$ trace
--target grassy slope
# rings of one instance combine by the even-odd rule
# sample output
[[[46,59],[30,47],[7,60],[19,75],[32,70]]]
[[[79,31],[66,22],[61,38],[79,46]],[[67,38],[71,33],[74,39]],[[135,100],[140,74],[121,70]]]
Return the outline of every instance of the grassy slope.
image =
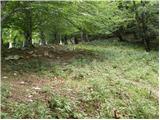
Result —
[[[52,54],[57,54],[57,57],[45,58],[33,58],[26,60],[19,60],[18,62],[6,61],[2,60],[2,77],[5,76],[9,77],[2,80],[2,117],[5,118],[113,118],[117,117],[124,118],[158,118],[158,51],[152,51],[147,53],[140,47],[136,45],[132,45],[125,43],[119,43],[112,41],[94,41],[87,44],[80,44],[76,46],[68,46],[68,49],[61,48],[62,50]],[[19,85],[20,82],[26,80],[29,84],[27,85]],[[41,90],[32,90],[33,86],[39,86]],[[30,98],[26,97],[26,94],[32,95]],[[29,99],[34,100],[30,102],[26,101]],[[13,75],[14,71],[16,71],[17,75]],[[36,95],[32,94],[35,91]]]

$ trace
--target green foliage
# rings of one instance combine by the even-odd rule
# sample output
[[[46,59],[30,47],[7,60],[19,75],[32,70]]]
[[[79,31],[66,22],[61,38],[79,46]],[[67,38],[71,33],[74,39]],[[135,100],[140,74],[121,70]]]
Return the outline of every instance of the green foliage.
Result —
[[[74,109],[74,104],[69,101],[65,98],[63,98],[60,96],[52,96],[52,98],[49,102],[49,107],[52,112],[52,117],[55,118],[62,118],[60,119],[65,118],[74,118],[76,117],[74,111],[75,107]]]
[[[15,29],[9,28],[4,28],[2,31],[2,35],[4,40],[3,41],[4,45],[5,44],[9,42],[14,43],[16,47],[17,45],[19,48],[18,44],[22,42],[24,39],[23,35],[20,33],[21,32]]]
[[[125,1],[119,0],[117,1],[69,1],[39,2],[33,1],[35,2],[20,1],[22,2],[16,1],[8,1],[4,7],[3,6],[2,15],[5,19],[3,22],[2,29],[9,29],[14,32],[12,33],[3,34],[4,41],[13,41],[13,38],[8,38],[8,36],[14,36],[15,32],[19,32],[28,33],[33,33],[32,37],[34,43],[38,43],[40,39],[44,39],[53,43],[59,43],[60,39],[61,41],[66,34],[69,40],[72,36],[79,36],[83,34],[83,39],[85,39],[85,34],[91,35],[98,35],[96,36],[105,35],[112,35],[120,37],[120,34],[124,35],[128,33],[131,33],[138,36],[139,41],[143,39],[142,32],[143,34],[142,27],[142,21],[145,21],[145,26],[147,31],[146,35],[150,38],[150,41],[154,41],[158,39],[158,8],[158,1]],[[44,37],[41,37],[41,32],[44,32]],[[142,14],[146,16],[142,20]],[[20,38],[16,38],[18,43]],[[21,34],[20,36],[25,36]]]
[[[48,113],[47,106],[40,102],[26,103],[19,103],[16,102],[12,103],[8,103],[9,107],[8,109],[10,112],[11,116],[4,117],[6,116],[3,115],[2,117],[6,118],[10,117],[8,118],[12,118],[16,119],[19,118],[23,119],[32,118],[39,118],[44,119],[42,118],[47,118],[49,117]]]
[[[4,102],[5,103],[7,99],[10,95],[10,89],[8,85],[4,84],[2,84],[1,87],[1,102]]]

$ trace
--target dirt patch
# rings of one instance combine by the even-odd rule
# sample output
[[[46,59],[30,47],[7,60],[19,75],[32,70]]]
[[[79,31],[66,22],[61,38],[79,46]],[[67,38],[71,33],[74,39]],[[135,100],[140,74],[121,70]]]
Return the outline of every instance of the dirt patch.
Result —
[[[10,77],[7,81],[9,82],[11,89],[9,99],[15,101],[22,102],[31,102],[35,100],[47,101],[48,100],[50,96],[48,92],[44,89],[51,89],[51,91],[56,90],[60,90],[64,83],[64,80],[62,78],[58,77],[49,78],[45,77],[40,77],[36,75],[24,74],[23,75],[23,76]],[[2,80],[3,82],[3,79]]]

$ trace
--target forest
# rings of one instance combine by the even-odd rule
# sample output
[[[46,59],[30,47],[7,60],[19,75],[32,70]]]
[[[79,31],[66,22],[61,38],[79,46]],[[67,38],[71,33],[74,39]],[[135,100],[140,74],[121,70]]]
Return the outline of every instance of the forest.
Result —
[[[159,118],[159,83],[158,79],[159,29],[159,0],[153,0],[148,1],[144,0],[99,0],[89,1],[85,0],[43,1],[23,1],[10,0],[6,1],[1,1],[1,118],[4,119],[78,119],[90,119],[94,118],[99,119],[157,119]]]

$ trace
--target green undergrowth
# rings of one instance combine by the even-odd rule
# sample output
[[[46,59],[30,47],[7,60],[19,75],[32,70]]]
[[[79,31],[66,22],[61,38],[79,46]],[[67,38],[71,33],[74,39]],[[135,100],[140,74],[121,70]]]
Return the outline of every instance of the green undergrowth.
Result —
[[[4,112],[2,110],[2,117],[5,118],[115,118],[114,110],[118,110],[120,118],[158,118],[158,59],[158,52],[156,51],[147,52],[140,46],[127,43],[122,43],[114,41],[107,41],[103,40],[101,41],[95,41],[88,43],[81,44],[74,46],[67,46],[70,51],[74,52],[83,51],[81,55],[77,56],[75,55],[71,60],[67,61],[48,62],[36,59],[26,62],[21,69],[35,73],[41,76],[54,77],[62,77],[65,81],[63,87],[59,89],[57,95],[53,94],[54,93],[50,86],[44,87],[44,90],[49,92],[52,97],[47,103],[36,101],[29,103],[8,102],[4,103],[6,108]],[[9,90],[4,89],[2,92],[2,96],[7,96]],[[10,70],[16,69],[18,70],[17,66],[13,65]],[[91,56],[83,55],[85,52]]]

